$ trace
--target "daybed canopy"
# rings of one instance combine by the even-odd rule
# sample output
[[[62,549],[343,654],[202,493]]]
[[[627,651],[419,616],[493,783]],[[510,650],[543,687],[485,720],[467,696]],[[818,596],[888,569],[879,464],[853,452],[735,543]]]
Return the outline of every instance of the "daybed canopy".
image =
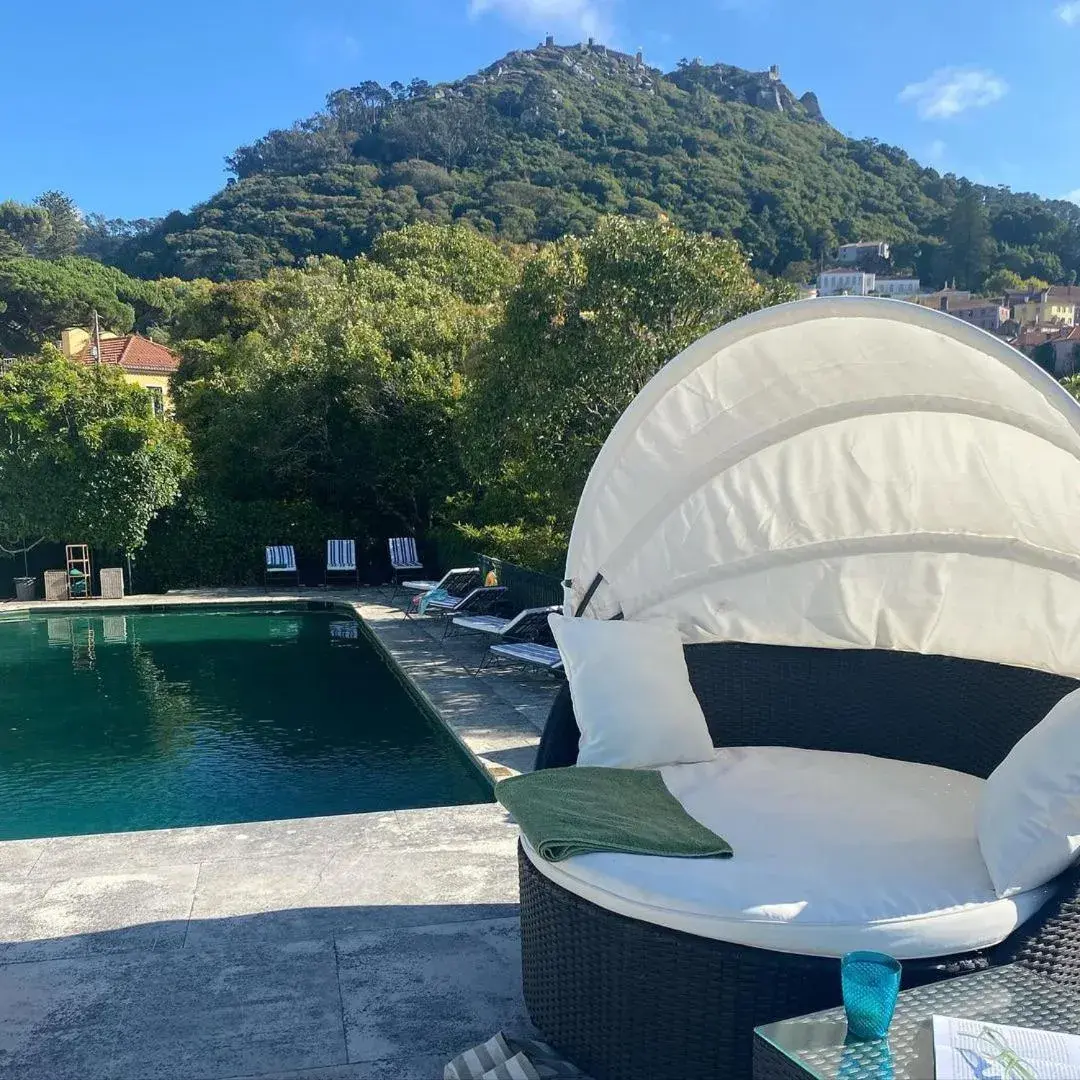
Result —
[[[957,656],[1080,676],[1080,405],[1036,365],[998,339],[950,316],[904,302],[853,297],[805,301],[760,311],[721,328],[692,345],[657,374],[622,415],[596,460],[580,501],[568,552],[566,612],[596,618],[675,618],[688,642],[736,641],[832,648],[888,649]]]

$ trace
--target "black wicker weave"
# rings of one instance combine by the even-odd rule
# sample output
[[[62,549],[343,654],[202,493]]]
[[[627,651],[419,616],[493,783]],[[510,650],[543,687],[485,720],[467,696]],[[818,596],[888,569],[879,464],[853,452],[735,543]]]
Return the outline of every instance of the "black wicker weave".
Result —
[[[541,875],[519,851],[524,996],[533,1021],[569,1058],[599,1080],[749,1077],[754,1026],[839,1004],[837,961],[761,950],[698,937],[614,914],[567,891]],[[943,766],[985,777],[1058,700],[1078,685],[1074,680],[1030,670],[954,658],[884,651],[826,650],[740,644],[709,644],[685,648],[690,677],[717,745],[780,745],[868,754]],[[934,960],[904,961],[905,987],[1017,960],[1067,984],[1080,985],[1080,870],[1062,876],[1058,897],[996,949]],[[537,768],[564,766],[576,762],[578,734],[568,689],[564,688],[553,706],[538,754]]]

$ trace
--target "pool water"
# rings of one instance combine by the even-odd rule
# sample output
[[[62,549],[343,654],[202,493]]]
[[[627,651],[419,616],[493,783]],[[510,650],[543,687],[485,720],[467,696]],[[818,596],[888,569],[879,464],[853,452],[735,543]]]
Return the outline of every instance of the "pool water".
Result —
[[[0,839],[8,839],[239,822],[492,801],[491,788],[452,737],[418,707],[353,619],[329,612],[241,610],[39,618],[0,623]]]

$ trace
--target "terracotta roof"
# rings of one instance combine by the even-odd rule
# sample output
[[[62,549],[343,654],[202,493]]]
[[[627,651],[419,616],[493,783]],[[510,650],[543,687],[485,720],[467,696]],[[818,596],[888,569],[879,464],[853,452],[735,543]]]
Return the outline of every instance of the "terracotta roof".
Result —
[[[1080,304],[1080,286],[1051,286],[1049,290],[1050,299]]]
[[[1066,336],[1060,328],[1032,328],[1024,331],[1011,342],[1016,348],[1025,348],[1040,345],[1048,341],[1060,340]]]
[[[101,342],[101,363],[117,365],[125,370],[138,373],[174,373],[179,365],[179,359],[163,346],[143,337],[134,334],[116,338],[104,338]],[[85,363],[94,363],[91,353],[92,341],[72,359]]]

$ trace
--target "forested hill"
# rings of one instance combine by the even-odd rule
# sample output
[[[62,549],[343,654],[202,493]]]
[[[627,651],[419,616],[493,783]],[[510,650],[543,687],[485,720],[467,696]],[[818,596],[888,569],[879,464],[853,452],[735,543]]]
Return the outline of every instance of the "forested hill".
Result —
[[[136,276],[257,277],[269,268],[321,252],[349,256],[366,251],[379,233],[411,222],[464,220],[515,243],[587,232],[600,214],[667,215],[688,229],[738,237],[760,269],[799,277],[839,242],[863,238],[892,240],[898,269],[911,268],[931,284],[953,276],[969,286],[986,270],[1003,267],[1052,281],[1068,280],[1080,270],[1080,207],[994,188],[980,188],[919,165],[903,151],[868,140],[849,140],[825,121],[812,92],[798,98],[772,73],[752,73],[728,66],[684,62],[668,75],[601,46],[544,47],[512,53],[475,76],[447,85],[369,83],[329,94],[325,111],[237,150],[228,163],[235,176],[222,191],[188,213],[172,213],[154,228],[121,243],[106,257]]]

